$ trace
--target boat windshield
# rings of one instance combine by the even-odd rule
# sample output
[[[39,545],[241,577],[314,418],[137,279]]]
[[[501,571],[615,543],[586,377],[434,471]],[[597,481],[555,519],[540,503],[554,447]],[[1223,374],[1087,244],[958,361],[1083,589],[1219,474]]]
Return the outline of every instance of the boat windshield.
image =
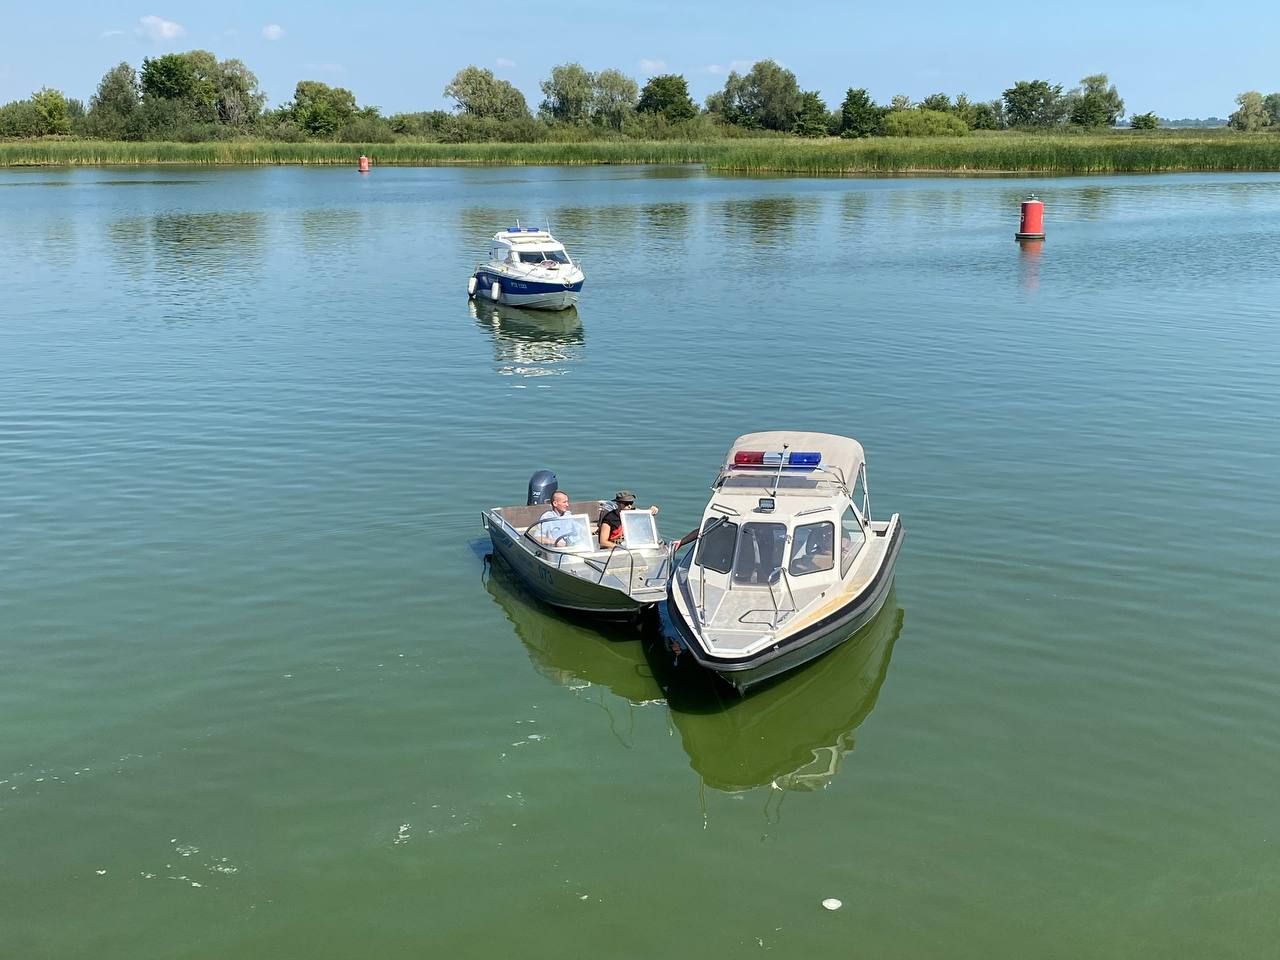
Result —
[[[734,559],[733,572],[733,582],[741,584],[768,585],[777,570],[782,569],[787,530],[786,524],[778,522],[748,522],[743,525]]]
[[[708,519],[704,525],[702,534],[699,540],[694,562],[700,566],[721,573],[727,573],[731,570],[738,529],[738,524],[726,521],[722,517]]]
[[[627,548],[632,549],[660,546],[655,516],[647,511],[624,510],[620,512],[624,543]]]
[[[520,260],[525,263],[536,264],[548,260],[563,264],[569,264],[570,261],[566,253],[562,250],[532,251],[525,251],[523,250],[519,252]]]
[[[551,510],[529,528],[528,535],[538,543],[558,550],[589,550],[592,546],[589,517],[585,514],[572,514],[556,515]]]

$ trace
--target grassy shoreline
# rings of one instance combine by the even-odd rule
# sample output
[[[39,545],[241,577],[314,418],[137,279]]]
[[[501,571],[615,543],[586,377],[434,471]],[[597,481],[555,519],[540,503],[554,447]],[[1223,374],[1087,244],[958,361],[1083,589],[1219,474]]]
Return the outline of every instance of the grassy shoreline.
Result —
[[[1280,136],[1197,130],[1144,133],[1116,131],[1091,135],[994,134],[957,138],[879,138],[860,140],[739,139],[707,142],[625,141],[453,144],[418,142],[359,144],[240,141],[193,143],[45,140],[0,142],[0,167],[181,164],[198,165],[353,165],[358,155],[367,154],[376,165],[424,166],[466,164],[489,165],[699,164],[719,172],[844,175],[923,174],[1065,174],[1280,171]]]

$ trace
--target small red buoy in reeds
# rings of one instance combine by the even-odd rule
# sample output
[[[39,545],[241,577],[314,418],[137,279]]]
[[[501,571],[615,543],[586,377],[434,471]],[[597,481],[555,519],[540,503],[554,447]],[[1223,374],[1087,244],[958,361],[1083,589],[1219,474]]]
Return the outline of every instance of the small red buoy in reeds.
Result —
[[[361,173],[368,173],[370,168],[370,162],[368,157],[364,155],[361,155],[358,160],[358,171]]]
[[[1021,203],[1021,218],[1019,231],[1014,235],[1018,241],[1045,240],[1045,235],[1043,231],[1043,202],[1031,194]]]

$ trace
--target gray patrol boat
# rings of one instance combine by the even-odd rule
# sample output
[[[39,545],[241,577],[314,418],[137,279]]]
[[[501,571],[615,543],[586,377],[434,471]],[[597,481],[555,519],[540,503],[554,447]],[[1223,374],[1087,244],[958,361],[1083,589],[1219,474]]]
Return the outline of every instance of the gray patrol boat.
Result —
[[[694,550],[682,556],[669,583],[668,611],[679,642],[699,664],[724,678],[741,692],[819,657],[850,637],[876,616],[889,592],[904,532],[899,515],[872,521],[863,447],[853,439],[829,434],[777,431],[744,435],[734,443],[715,480]]]
[[[620,514],[623,534],[621,543],[609,549],[598,546],[599,521],[615,505],[611,500],[570,501],[566,514],[549,518],[551,498],[558,489],[555,474],[545,469],[532,475],[526,505],[492,507],[482,512],[481,519],[496,553],[539,600],[567,610],[607,617],[630,617],[666,598],[674,545],[661,539],[654,514],[644,510],[623,510]]]

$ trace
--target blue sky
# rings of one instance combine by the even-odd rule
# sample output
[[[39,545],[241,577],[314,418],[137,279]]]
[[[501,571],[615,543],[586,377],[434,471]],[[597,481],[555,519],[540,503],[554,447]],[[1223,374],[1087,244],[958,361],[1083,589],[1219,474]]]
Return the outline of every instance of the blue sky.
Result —
[[[350,88],[361,102],[392,112],[448,107],[440,92],[457,70],[474,62],[519,86],[534,109],[540,99],[538,84],[555,64],[576,60],[592,71],[615,66],[642,82],[655,72],[683,73],[697,102],[723,84],[725,73],[771,56],[795,72],[803,89],[818,89],[833,107],[849,86],[864,86],[881,102],[900,92],[918,99],[932,92],[967,93],[973,99],[992,99],[1015,80],[1044,78],[1071,88],[1087,73],[1108,72],[1132,113],[1152,110],[1166,117],[1228,115],[1239,91],[1280,91],[1280,58],[1274,52],[1280,17],[1275,4],[1252,0],[1229,3],[1077,0],[1052,6],[998,2],[887,4],[745,0],[654,0],[641,4],[571,0],[505,3],[350,2],[321,9],[313,2],[147,3],[62,0],[56,4],[10,3],[0,18],[0,103],[22,98],[45,84],[87,101],[104,71],[124,59],[137,68],[144,56],[196,48],[243,60],[257,75],[272,104],[288,100],[298,79],[314,79]]]

